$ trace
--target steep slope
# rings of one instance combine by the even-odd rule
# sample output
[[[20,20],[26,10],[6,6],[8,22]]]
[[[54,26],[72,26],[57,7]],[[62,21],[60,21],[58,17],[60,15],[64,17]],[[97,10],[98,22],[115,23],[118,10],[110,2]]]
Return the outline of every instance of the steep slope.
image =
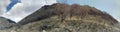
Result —
[[[37,11],[30,15],[25,18],[19,22],[17,23],[23,25],[29,23],[39,20],[40,20],[51,17],[53,15],[55,15],[54,11],[56,10],[52,8],[54,7],[52,7],[48,5],[47,5],[43,7]]]
[[[91,17],[97,17],[95,19],[97,19],[98,16],[99,17],[98,20],[95,22],[103,22],[107,23],[112,24],[118,23],[118,21],[116,20],[111,16],[105,12],[103,12],[93,7],[91,7],[87,5],[82,6],[75,4],[71,5],[71,6],[66,4],[62,4],[58,3],[59,4],[47,5],[45,6],[40,9],[32,14],[28,16],[19,22],[17,23],[23,25],[24,25],[28,23],[33,22],[44,19],[49,18],[49,17],[57,15],[61,17],[60,18],[70,17],[71,18],[73,16],[75,16],[75,18],[79,18],[79,21],[81,18],[81,20],[85,18],[93,16]],[[107,21],[103,21],[99,19],[103,19]],[[62,22],[64,20],[63,18]],[[91,18],[92,19],[93,19],[95,18]]]
[[[72,20],[64,20],[64,22],[60,22],[62,21],[58,18],[60,16],[54,16],[43,20],[36,21],[31,23],[29,23],[20,28],[18,31],[23,32],[23,31],[26,32],[44,32],[42,31],[47,32],[120,32],[120,29],[119,28],[112,25],[109,25],[105,23],[93,22],[91,21],[98,21],[94,19],[88,20],[85,19],[81,20],[74,20],[76,19]],[[94,18],[96,17],[91,17]],[[103,19],[103,21],[104,21],[104,20]]]
[[[0,17],[0,30],[8,29],[15,25],[16,23],[13,21],[3,17]]]

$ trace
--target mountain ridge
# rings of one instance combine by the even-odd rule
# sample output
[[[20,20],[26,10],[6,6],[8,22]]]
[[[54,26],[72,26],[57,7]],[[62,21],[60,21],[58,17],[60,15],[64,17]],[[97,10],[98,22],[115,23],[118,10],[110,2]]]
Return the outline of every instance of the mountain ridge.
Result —
[[[0,30],[0,32],[120,32],[120,23],[115,19],[107,13],[105,12],[103,12],[99,10],[94,7],[93,7],[86,5],[84,6],[76,4],[71,5],[59,3],[56,3],[52,5],[46,5],[39,9],[35,12],[29,15],[25,18],[19,22],[15,24],[16,25],[11,27],[11,28],[4,30]]]
[[[87,15],[100,16],[103,19],[109,20],[109,22],[111,22],[111,24],[118,23],[118,21],[116,20],[111,16],[108,13],[105,12],[103,12],[93,7],[90,7],[91,6],[85,5],[85,6],[82,6],[77,4],[73,4],[74,5],[60,4],[60,3],[57,3],[52,5],[45,5],[45,6],[43,6],[42,8],[20,21],[20,22],[18,22],[19,24],[22,23],[23,25],[25,24],[23,24],[25,22],[27,23],[28,22],[28,23],[33,21],[36,21],[42,19],[42,16],[43,18],[47,18],[48,17],[48,18],[54,15],[57,15],[60,16],[61,18],[65,18],[67,16],[67,17],[72,17],[72,16],[75,16],[79,18],[80,17],[80,18],[84,18],[85,16],[87,16]],[[63,21],[64,19],[60,21]],[[31,17],[32,15],[33,17]],[[32,20],[32,18],[34,19]],[[43,10],[45,10],[43,11]],[[39,14],[37,15],[37,14]],[[27,19],[25,20],[25,19]],[[75,9],[76,9],[76,10]],[[31,19],[31,20],[30,19]],[[31,20],[32,20],[32,21]]]

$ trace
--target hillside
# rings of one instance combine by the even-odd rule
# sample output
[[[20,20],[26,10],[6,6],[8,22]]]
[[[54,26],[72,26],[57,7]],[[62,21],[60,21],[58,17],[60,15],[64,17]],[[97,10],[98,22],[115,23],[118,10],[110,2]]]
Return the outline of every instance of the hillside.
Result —
[[[25,18],[19,22],[18,22],[16,26],[6,30],[2,30],[2,31],[7,32],[12,32],[10,31],[14,32],[12,31],[17,32],[120,32],[120,27],[115,25],[119,25],[119,22],[107,13],[105,12],[103,12],[99,10],[94,7],[91,7],[87,5],[82,5],[74,4],[70,5],[64,4],[56,3],[52,5],[46,5],[39,9],[35,12],[30,15],[29,15]]]
[[[9,19],[2,17],[0,17],[0,30],[3,30],[8,29],[12,27],[16,24],[15,22]]]
[[[88,18],[88,20],[92,19],[96,19],[97,21],[95,22],[104,22],[108,24],[114,24],[119,22],[116,20],[111,16],[105,12],[103,12],[93,7],[91,7],[87,5],[81,6],[82,5],[72,4],[74,5],[61,4],[57,3],[59,4],[47,5],[46,5],[37,11],[30,15],[25,18],[19,22],[17,23],[23,25],[28,23],[33,22],[44,19],[48,18],[52,16],[59,16],[61,19],[62,17],[61,21],[66,20],[64,18],[68,17],[66,18],[73,18],[71,17],[76,18],[79,20],[80,20]],[[96,18],[91,18],[91,17],[95,17]],[[107,21],[102,21],[105,20]]]

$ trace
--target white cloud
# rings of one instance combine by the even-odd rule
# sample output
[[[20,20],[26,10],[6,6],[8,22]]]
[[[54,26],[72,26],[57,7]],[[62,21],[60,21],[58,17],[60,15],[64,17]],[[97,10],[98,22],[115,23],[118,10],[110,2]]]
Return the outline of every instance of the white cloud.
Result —
[[[24,11],[25,11],[25,10],[22,3],[18,3],[9,11],[11,12],[8,12],[2,15],[3,16],[10,19],[14,21],[19,21],[20,20],[26,15]]]
[[[120,22],[120,18],[117,17],[116,20]]]
[[[47,0],[47,3],[45,3],[45,0],[21,0],[22,3],[19,3],[17,4],[11,9],[11,11],[6,14],[5,14],[6,13],[6,8],[8,4],[10,3],[10,0],[0,0],[0,17],[2,15],[3,17],[6,17],[6,18],[12,19],[13,21],[16,21],[16,22],[20,21],[22,19],[28,15],[34,12],[42,6],[44,5],[47,4],[47,5],[51,5],[52,3],[56,3],[56,0]],[[120,17],[120,13],[119,13],[120,12],[120,2],[119,2],[120,0],[106,0],[106,1],[110,1],[113,2],[115,4],[115,7],[113,7],[114,9],[111,10],[112,12],[109,13],[113,15],[115,19],[116,18],[120,22],[120,18],[119,18]],[[98,1],[98,0],[95,0],[95,1]],[[101,1],[104,1],[104,0],[101,0]],[[100,0],[99,1],[101,3]],[[112,10],[114,10],[113,12]],[[98,3],[95,3],[98,4]],[[105,11],[108,12],[108,11]],[[103,3],[104,4],[104,2]],[[3,14],[3,15],[2,14]],[[114,14],[114,15],[113,15]]]
[[[120,22],[120,19],[117,20]]]
[[[3,15],[2,16],[10,19],[14,21],[18,22],[28,15],[34,12],[39,9],[40,9],[41,6],[46,5],[50,5],[57,2],[55,1],[57,0],[47,0],[48,4],[47,2],[46,4],[44,0],[21,0],[22,3],[18,3],[7,13]]]
[[[46,5],[47,4],[48,5],[52,5],[50,4],[56,3],[57,0],[50,0],[52,1],[47,1]]]
[[[5,13],[7,5],[10,3],[10,0],[0,0],[0,16]]]

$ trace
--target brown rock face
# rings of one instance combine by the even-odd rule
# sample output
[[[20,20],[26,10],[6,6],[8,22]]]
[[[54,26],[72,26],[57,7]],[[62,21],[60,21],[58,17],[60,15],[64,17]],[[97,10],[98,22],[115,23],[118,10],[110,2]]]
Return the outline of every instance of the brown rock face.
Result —
[[[116,23],[118,23],[118,21],[117,21],[111,16],[105,12],[103,12],[93,7],[91,7],[87,5],[82,6],[77,4],[70,5],[57,3],[58,4],[48,5],[47,5],[43,7],[37,11],[30,15],[25,18],[19,22],[18,23],[18,24],[23,25],[27,24],[28,23],[40,20],[48,18],[52,16],[58,15],[62,22],[63,21],[64,21],[66,17],[71,17],[69,18],[74,17],[81,19],[83,19],[90,16],[97,17],[101,17],[99,18],[104,19],[108,21],[102,21],[109,24],[113,24],[112,25]],[[97,22],[100,21],[98,22],[103,22],[99,19]]]
[[[117,26],[115,25],[120,25],[118,21],[116,20],[111,16],[105,12],[103,12],[93,7],[91,7],[87,5],[82,5],[84,6],[76,4],[71,5],[56,3],[57,4],[50,5],[46,5],[41,8],[35,12],[25,18],[16,24],[18,24],[18,25],[17,29],[16,27],[14,27],[5,31],[9,32],[11,31],[18,32],[120,32],[120,28]]]

